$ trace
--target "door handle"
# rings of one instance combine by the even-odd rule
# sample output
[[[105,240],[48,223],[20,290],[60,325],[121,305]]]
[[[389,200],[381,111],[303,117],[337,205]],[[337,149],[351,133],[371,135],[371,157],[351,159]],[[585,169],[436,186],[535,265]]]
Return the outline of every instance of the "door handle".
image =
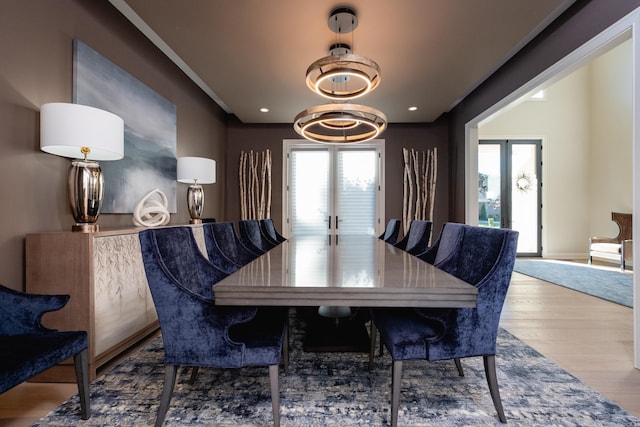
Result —
[[[339,223],[338,216],[336,216],[335,225],[336,231],[339,227]]]

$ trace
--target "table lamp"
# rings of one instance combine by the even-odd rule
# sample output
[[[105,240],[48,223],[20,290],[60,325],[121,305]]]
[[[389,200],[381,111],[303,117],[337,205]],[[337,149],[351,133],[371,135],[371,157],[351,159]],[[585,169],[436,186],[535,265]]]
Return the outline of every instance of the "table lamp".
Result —
[[[48,103],[41,106],[40,132],[41,130],[40,149],[45,152],[73,159],[68,172],[68,198],[75,222],[72,231],[93,232],[98,231],[97,221],[104,196],[104,179],[97,160],[118,160],[124,157],[124,121],[115,114],[89,106],[67,103]]]
[[[177,182],[190,184],[187,193],[187,200],[190,217],[191,217],[190,224],[198,224],[202,223],[201,217],[204,206],[204,193],[201,184],[210,184],[216,182],[216,164],[215,160],[201,157],[180,157],[177,161]]]

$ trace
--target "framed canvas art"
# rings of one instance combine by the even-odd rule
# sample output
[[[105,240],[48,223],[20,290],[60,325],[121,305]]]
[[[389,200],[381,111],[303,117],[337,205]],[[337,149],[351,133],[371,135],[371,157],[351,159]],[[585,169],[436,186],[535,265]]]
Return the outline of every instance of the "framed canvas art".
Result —
[[[105,191],[101,213],[132,213],[137,203],[150,191],[160,189],[167,197],[169,213],[176,213],[176,106],[150,88],[79,40],[74,40],[74,78],[73,95],[74,103],[96,107],[116,114],[124,120],[124,159],[101,163],[105,182]]]

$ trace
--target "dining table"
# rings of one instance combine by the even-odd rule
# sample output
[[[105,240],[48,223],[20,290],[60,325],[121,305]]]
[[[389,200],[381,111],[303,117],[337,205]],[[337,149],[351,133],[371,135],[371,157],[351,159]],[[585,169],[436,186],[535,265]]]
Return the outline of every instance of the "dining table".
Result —
[[[412,307],[419,308],[434,307],[449,308],[476,307],[477,289],[464,281],[372,235],[357,235],[296,235],[278,245],[215,284],[213,288],[216,304],[225,306],[354,307]]]

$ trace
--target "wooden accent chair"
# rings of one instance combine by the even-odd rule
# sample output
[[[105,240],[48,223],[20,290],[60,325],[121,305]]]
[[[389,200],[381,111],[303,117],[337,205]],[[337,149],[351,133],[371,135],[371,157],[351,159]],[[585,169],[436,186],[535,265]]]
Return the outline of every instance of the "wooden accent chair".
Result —
[[[591,264],[593,257],[619,263],[621,270],[624,271],[628,262],[632,261],[633,257],[632,240],[632,214],[626,213],[612,212],[611,215],[613,221],[618,225],[619,229],[618,235],[614,238],[604,237],[590,237],[588,264]]]

